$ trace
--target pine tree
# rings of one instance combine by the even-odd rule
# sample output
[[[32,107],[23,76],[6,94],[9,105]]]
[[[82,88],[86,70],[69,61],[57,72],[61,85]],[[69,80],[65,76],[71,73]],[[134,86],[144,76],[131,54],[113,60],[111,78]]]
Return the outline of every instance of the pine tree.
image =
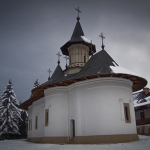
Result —
[[[2,95],[0,95],[0,108],[2,105]],[[0,117],[0,127],[2,123],[2,119]]]
[[[24,110],[22,110],[21,115],[22,120],[20,120],[19,125],[19,131],[21,135],[22,138],[26,138],[27,136],[27,131],[28,119],[28,115],[26,111]]]
[[[18,123],[20,119],[21,121],[21,111],[18,107],[18,102],[15,94],[13,89],[11,80],[9,80],[8,85],[7,84],[6,88],[1,97],[2,105],[0,107],[0,118],[2,121],[2,123],[0,127],[0,134],[3,134],[7,136],[7,135],[12,134],[20,134],[19,132]]]
[[[37,79],[34,83],[34,88],[38,87],[40,84],[39,80]]]

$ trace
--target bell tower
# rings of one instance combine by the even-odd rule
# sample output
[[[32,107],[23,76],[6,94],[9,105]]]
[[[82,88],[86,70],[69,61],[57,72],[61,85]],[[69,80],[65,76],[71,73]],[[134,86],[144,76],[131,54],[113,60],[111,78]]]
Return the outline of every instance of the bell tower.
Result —
[[[60,48],[62,52],[63,55],[69,56],[69,64],[64,71],[65,74],[71,74],[79,72],[89,59],[89,56],[96,52],[96,49],[94,44],[88,39],[84,36],[84,33],[81,26],[80,21],[79,13],[81,13],[79,7],[75,9],[78,13],[77,22],[74,29],[73,33],[70,40]]]

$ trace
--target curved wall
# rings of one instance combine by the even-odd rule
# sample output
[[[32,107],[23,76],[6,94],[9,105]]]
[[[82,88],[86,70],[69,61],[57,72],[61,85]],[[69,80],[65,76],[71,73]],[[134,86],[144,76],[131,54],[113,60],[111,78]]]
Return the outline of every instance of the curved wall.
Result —
[[[47,108],[49,111],[49,119],[48,126],[43,125],[36,131],[36,135],[34,131],[30,131],[28,137],[29,141],[49,143],[68,143],[66,142],[75,143],[112,143],[133,141],[138,139],[136,131],[135,117],[133,105],[132,90],[132,82],[126,79],[118,78],[112,78],[100,78],[94,79],[78,82],[66,87],[58,87],[50,88],[45,90],[45,97],[41,101],[39,109],[34,108],[35,103],[38,105],[38,101],[33,103],[32,108],[32,112],[37,113],[36,110],[40,112],[39,116],[43,115],[43,118],[45,118],[44,112]],[[126,121],[124,108],[127,103],[130,111],[129,118],[130,116],[130,121],[128,124]],[[35,115],[30,113],[29,117]],[[37,138],[40,134],[41,138]],[[42,119],[40,120],[44,122],[44,119]]]
[[[76,123],[76,135],[78,136],[101,135],[124,134],[136,134],[135,118],[132,100],[132,84],[129,80],[117,78],[103,78],[99,79],[89,80],[85,82],[80,82],[73,85],[69,89],[69,95],[70,93],[69,101],[70,105],[69,110],[69,120],[74,119]],[[125,121],[124,110],[124,103],[129,103],[130,108],[131,122],[132,123],[126,123]]]

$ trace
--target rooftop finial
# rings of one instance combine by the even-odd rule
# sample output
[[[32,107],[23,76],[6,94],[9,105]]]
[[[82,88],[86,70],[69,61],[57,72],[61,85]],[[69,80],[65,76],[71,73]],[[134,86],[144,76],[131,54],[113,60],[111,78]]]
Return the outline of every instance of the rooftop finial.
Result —
[[[58,55],[58,62],[56,63],[60,64],[60,56],[62,56],[59,51],[56,55]]]
[[[49,74],[48,80],[50,80],[50,74],[52,71],[51,72],[50,68],[47,70]]]
[[[80,13],[82,13],[79,8],[80,7],[74,9],[77,10],[78,14],[77,20],[79,20],[80,19],[79,14]]]
[[[102,47],[101,45],[102,49],[103,50],[104,50],[104,46],[105,47],[103,43],[103,39],[106,38],[102,35],[104,34],[102,33],[99,35],[102,39]]]
[[[91,43],[91,48],[90,46],[91,50],[91,55],[93,56],[92,44],[92,39],[90,45]]]
[[[64,57],[66,60],[66,69],[68,67],[67,64],[67,60],[70,59],[66,56]]]

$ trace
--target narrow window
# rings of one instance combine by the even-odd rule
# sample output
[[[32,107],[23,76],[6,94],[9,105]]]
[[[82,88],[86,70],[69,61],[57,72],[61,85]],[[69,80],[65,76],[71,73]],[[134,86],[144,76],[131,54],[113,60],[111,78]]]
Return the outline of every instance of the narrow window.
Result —
[[[128,107],[126,105],[125,108],[125,112],[126,120],[129,121],[128,111]]]
[[[49,109],[46,109],[45,112],[45,126],[48,126],[49,118]]]
[[[30,130],[32,130],[32,118],[30,121]]]
[[[86,63],[86,56],[84,56],[84,63]]]
[[[75,137],[75,120],[71,119],[73,120],[70,120],[70,136],[71,138]]]
[[[35,116],[35,129],[39,128],[38,127],[38,116]]]
[[[75,120],[73,120],[73,137],[75,137]]]
[[[131,122],[130,112],[129,103],[124,103],[124,110],[125,122],[127,123],[131,123]]]
[[[28,131],[30,131],[30,119],[28,122]]]
[[[71,57],[69,57],[69,63],[71,66]]]

